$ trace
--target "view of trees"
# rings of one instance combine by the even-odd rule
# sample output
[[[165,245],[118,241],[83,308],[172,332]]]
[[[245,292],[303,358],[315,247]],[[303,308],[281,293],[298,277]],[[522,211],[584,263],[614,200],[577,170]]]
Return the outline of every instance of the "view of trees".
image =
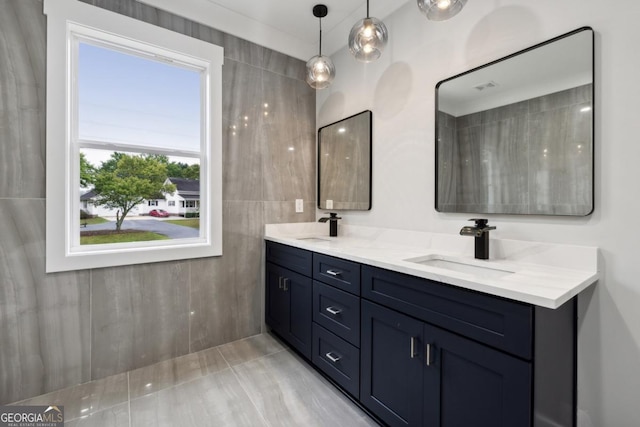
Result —
[[[80,187],[88,187],[94,180],[95,173],[96,171],[95,167],[88,162],[84,154],[85,153],[80,153]]]
[[[111,209],[117,209],[116,230],[120,231],[123,221],[131,209],[145,200],[158,198],[165,194],[173,194],[176,189],[174,185],[164,183],[168,177],[176,177],[194,179],[199,179],[199,164],[189,165],[184,163],[169,161],[167,156],[150,154],[132,155],[115,151],[108,160],[101,163],[100,167],[96,167],[86,160],[84,155],[80,153],[80,185],[84,187],[93,186],[97,196],[93,204]]]

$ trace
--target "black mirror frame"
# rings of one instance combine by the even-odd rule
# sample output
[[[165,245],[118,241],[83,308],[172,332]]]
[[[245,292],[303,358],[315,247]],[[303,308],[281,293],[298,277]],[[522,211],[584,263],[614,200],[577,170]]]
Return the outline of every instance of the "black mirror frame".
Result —
[[[591,72],[593,77],[592,82],[591,94],[592,98],[592,116],[593,118],[591,130],[591,158],[592,183],[591,190],[591,209],[583,215],[541,214],[515,213],[471,212],[463,212],[467,213],[495,214],[504,215],[528,215],[551,216],[566,216],[585,217],[591,215],[594,211],[596,202],[595,197],[595,116],[596,112],[595,83],[596,79],[595,64],[595,32],[591,26],[584,26],[516,52],[445,79],[438,82],[435,87],[435,110],[434,114],[435,146],[435,157],[434,161],[435,165],[435,188],[434,192],[435,196],[434,203],[435,211],[443,213],[458,213],[456,212],[440,210],[438,206],[438,165],[439,153],[438,148],[439,144],[438,137],[439,133],[438,118],[439,107],[438,102],[438,94],[440,86],[447,82],[504,61],[514,57],[584,31],[590,31],[592,39],[591,51],[592,61],[592,68]]]

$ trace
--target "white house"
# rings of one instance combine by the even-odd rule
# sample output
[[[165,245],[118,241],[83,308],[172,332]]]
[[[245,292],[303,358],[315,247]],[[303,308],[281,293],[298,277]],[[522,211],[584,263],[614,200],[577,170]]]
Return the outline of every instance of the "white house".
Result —
[[[181,216],[197,216],[200,204],[200,190],[199,180],[195,180],[183,178],[169,177],[164,184],[172,184],[176,186],[176,191],[172,194],[166,194],[164,198],[148,199],[137,205],[129,212],[128,216],[144,215],[148,215],[151,210],[156,209],[162,209],[167,211],[170,215]],[[116,216],[117,210],[113,209],[109,209],[103,206],[97,206],[92,202],[97,198],[97,193],[92,189],[82,194],[80,198],[81,204],[81,209],[94,216],[104,216],[102,217]]]
[[[165,209],[172,215],[186,216],[191,215],[197,216],[199,212],[200,202],[200,187],[199,180],[195,180],[183,178],[169,177],[164,184],[172,184],[176,186],[176,191],[172,194],[166,194],[164,199],[157,200],[158,204],[163,200],[166,204]]]

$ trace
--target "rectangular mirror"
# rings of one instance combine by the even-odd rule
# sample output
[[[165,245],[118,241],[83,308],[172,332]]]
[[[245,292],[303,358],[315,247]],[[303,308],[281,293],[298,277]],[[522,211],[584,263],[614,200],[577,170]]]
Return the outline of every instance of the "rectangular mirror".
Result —
[[[320,128],[318,132],[318,205],[319,209],[336,210],[371,210],[371,160],[372,138],[372,112],[368,110]]]
[[[593,212],[593,123],[594,65],[593,29],[584,27],[514,54],[439,82],[436,87],[436,210],[443,212],[585,216]]]

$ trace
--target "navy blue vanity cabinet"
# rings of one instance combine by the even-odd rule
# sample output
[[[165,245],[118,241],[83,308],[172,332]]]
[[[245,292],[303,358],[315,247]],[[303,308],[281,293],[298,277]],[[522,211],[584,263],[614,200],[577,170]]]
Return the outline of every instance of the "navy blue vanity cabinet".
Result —
[[[313,321],[324,328],[348,342],[358,347],[360,346],[360,297],[350,294],[318,281],[314,281],[313,290]]]
[[[358,296],[360,295],[360,273],[361,265],[358,263],[329,256],[323,254],[313,253],[313,278],[324,283]]]
[[[311,358],[312,334],[312,280],[309,276],[311,275],[311,252],[274,243],[268,241],[267,246],[266,281],[265,308],[265,323],[284,340],[303,355],[309,359]]]
[[[548,309],[426,279],[267,241],[266,286],[266,323],[292,347],[304,355],[315,367],[384,425],[427,427],[544,427],[549,426],[576,427],[577,297],[555,309]]]
[[[552,425],[571,427],[576,425],[575,387],[576,381],[576,298],[554,310],[530,305],[374,267],[363,265],[361,271],[361,401],[368,409],[390,426],[483,427],[538,427]]]
[[[423,323],[415,319],[378,305],[363,300],[361,306],[362,319],[361,324],[361,369],[360,402],[390,426],[421,426],[423,418],[423,378],[424,372],[422,346],[424,342],[423,331]]]
[[[531,364],[517,358],[368,301],[362,301],[361,387],[360,400],[365,406],[390,426],[495,427],[530,427],[531,401]]]
[[[312,360],[315,366],[355,398],[359,398],[360,383],[360,264],[320,254],[313,253],[313,331]]]
[[[532,358],[533,342],[532,337],[534,314],[534,308],[530,305],[463,289],[426,279],[369,266],[362,266],[362,296],[367,299],[451,331],[526,359]]]
[[[422,425],[448,427],[468,426],[481,427],[526,427],[531,425],[531,417],[532,363],[525,361],[439,328],[425,324],[423,333],[424,399],[425,417]]]

